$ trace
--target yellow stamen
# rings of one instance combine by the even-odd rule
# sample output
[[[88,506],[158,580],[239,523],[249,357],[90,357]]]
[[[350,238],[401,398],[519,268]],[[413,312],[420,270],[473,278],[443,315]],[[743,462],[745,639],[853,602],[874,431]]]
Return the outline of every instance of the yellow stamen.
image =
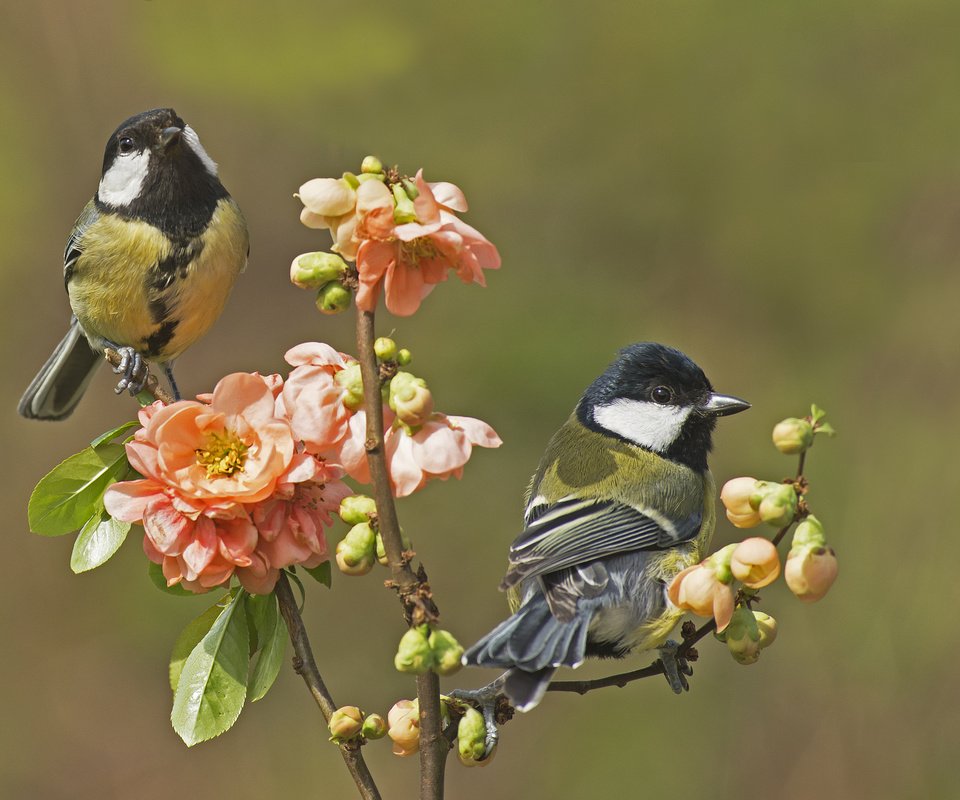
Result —
[[[201,466],[206,468],[208,478],[219,476],[231,476],[237,472],[243,470],[247,455],[248,447],[234,431],[225,430],[221,432],[208,432],[206,447],[196,449],[197,463]]]
[[[418,267],[420,259],[433,259],[441,254],[433,242],[429,237],[420,237],[408,242],[400,242],[403,263],[409,266],[413,266]]]

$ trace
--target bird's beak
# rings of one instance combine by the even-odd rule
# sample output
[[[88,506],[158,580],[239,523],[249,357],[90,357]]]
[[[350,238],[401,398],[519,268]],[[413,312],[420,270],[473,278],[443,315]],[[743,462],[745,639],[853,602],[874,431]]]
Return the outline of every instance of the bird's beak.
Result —
[[[725,416],[734,414],[750,408],[751,404],[741,399],[731,396],[715,393],[711,393],[700,406],[701,412],[714,416]]]
[[[178,140],[183,132],[181,128],[174,126],[164,128],[160,135],[160,143],[162,148],[165,149]]]

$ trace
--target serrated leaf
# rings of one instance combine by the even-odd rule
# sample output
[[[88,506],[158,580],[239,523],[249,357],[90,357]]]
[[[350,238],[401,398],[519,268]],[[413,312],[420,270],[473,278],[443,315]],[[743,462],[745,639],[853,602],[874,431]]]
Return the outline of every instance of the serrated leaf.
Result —
[[[30,528],[33,532],[47,536],[58,536],[77,530],[95,513],[99,511],[103,491],[120,476],[126,474],[129,470],[125,449],[121,443],[102,444],[97,448],[90,447],[68,458],[56,467],[39,482],[31,495],[28,506],[28,516]]]
[[[178,596],[194,596],[196,595],[178,584],[168,586],[160,564],[149,562],[148,569],[148,575],[152,583],[160,590],[167,594]]]
[[[96,448],[119,437],[121,435],[132,428],[141,424],[137,421],[130,421],[100,435],[91,442],[91,447]]]
[[[303,569],[317,581],[329,588],[332,586],[331,562],[328,560],[315,567],[308,568],[303,566]]]
[[[257,623],[258,627],[259,654],[250,679],[249,698],[252,703],[264,697],[275,681],[282,665],[287,639],[287,626],[279,613],[275,595],[271,594],[265,598],[270,602],[264,605],[264,613]]]
[[[172,650],[169,668],[169,678],[171,689],[175,693],[182,672],[184,663],[197,645],[209,631],[221,613],[233,596],[231,592],[190,622],[179,635]]]
[[[223,609],[208,632],[198,643],[184,662],[175,693],[171,717],[173,728],[188,747],[208,740],[228,730],[238,718],[246,699],[249,664],[247,619],[243,609],[243,592],[237,592],[227,607]]]
[[[131,523],[115,520],[104,509],[89,518],[82,528],[74,544],[70,562],[71,570],[77,574],[94,569],[109,560],[123,543],[131,527]]]

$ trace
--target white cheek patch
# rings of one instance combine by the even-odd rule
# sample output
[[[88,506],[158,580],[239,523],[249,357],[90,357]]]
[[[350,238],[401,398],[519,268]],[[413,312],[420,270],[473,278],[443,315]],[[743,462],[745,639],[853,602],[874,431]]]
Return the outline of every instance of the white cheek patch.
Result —
[[[191,150],[197,155],[209,173],[214,177],[218,177],[218,169],[217,165],[208,154],[202,145],[196,132],[189,125],[185,125],[183,132],[182,137]]]
[[[98,199],[105,204],[119,207],[130,203],[139,196],[147,175],[150,156],[150,152],[146,150],[123,155],[117,155],[113,163],[101,179],[97,194]]]
[[[621,398],[609,404],[594,407],[594,419],[601,427],[626,439],[642,447],[661,453],[669,449],[679,435],[692,409]]]

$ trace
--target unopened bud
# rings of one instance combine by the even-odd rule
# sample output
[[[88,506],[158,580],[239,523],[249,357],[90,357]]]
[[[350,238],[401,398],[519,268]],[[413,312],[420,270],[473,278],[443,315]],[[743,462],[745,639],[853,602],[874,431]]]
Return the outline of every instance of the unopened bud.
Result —
[[[352,292],[337,281],[331,281],[320,288],[316,300],[316,306],[322,313],[330,315],[341,313],[349,308],[352,300]]]
[[[731,559],[731,570],[733,577],[742,582],[749,588],[758,589],[773,582],[780,575],[780,562],[776,546],[770,540],[760,537],[752,537],[743,541],[734,549]]]
[[[374,351],[378,359],[382,361],[393,361],[396,357],[398,349],[396,343],[392,338],[386,337],[378,337],[374,343]]]
[[[794,487],[789,484],[779,484],[763,482],[758,482],[760,489],[751,499],[751,505],[755,503],[760,517],[763,521],[775,527],[782,527],[790,524],[796,515],[798,499]]]
[[[376,504],[373,498],[363,495],[352,495],[344,498],[341,502],[338,513],[342,521],[350,525],[354,525],[369,522],[371,516],[376,513]]]
[[[331,735],[330,740],[338,744],[356,737],[361,731],[363,724],[363,715],[356,706],[346,706],[337,709],[332,713],[328,725]]]
[[[725,482],[720,494],[720,498],[726,510],[726,515],[729,521],[738,528],[750,528],[759,525],[762,521],[755,508],[751,506],[750,499],[756,492],[758,481],[751,477],[738,477]]]
[[[400,700],[388,711],[388,734],[394,743],[393,753],[399,756],[407,756],[415,754],[419,749],[419,708],[416,700]]]
[[[342,399],[343,405],[354,412],[363,406],[364,396],[361,366],[357,361],[334,374],[334,381],[340,386],[344,393]]]
[[[343,180],[334,178],[317,178],[306,182],[301,186],[297,195],[306,208],[316,214],[326,216],[339,216],[350,212],[356,204],[356,193],[353,187]]]
[[[787,418],[778,423],[774,428],[772,434],[772,439],[775,446],[782,454],[797,454],[805,451],[813,444],[814,430],[812,425],[808,420],[797,418]]]
[[[369,715],[364,719],[361,731],[362,736],[366,739],[371,740],[376,740],[382,738],[388,733],[388,723],[378,714],[374,713]]]
[[[398,365],[402,366],[406,366],[410,364],[412,360],[412,355],[410,350],[402,347],[398,352],[396,358]]]
[[[484,758],[486,751],[486,731],[485,724],[482,714],[471,706],[466,706],[463,715],[459,721],[457,730],[458,748],[458,753],[461,763],[469,767],[489,763],[490,758]]]
[[[389,562],[382,536],[378,531],[376,538],[376,551],[377,561],[383,566],[388,566]],[[403,550],[407,551],[412,549],[412,545],[411,541],[401,529],[401,543]]]
[[[784,570],[785,581],[790,589],[802,602],[814,602],[822,598],[828,591],[838,575],[838,561],[834,551],[830,546],[793,548],[788,555]]]
[[[337,281],[347,268],[346,262],[337,254],[325,252],[313,252],[300,255],[293,260],[290,273],[291,281],[300,288],[318,288],[332,281]]]
[[[461,659],[464,649],[456,639],[446,630],[433,630],[430,634],[428,640],[434,662],[433,671],[442,676],[450,675],[458,671],[461,667]]]
[[[826,541],[824,527],[817,517],[810,514],[799,523],[793,535],[791,545],[792,549],[799,549],[807,547],[822,547],[826,545]]]
[[[367,574],[372,568],[375,561],[374,548],[375,544],[375,534],[369,523],[361,523],[353,526],[344,538],[336,545],[336,562],[341,571],[345,574],[355,576]]]
[[[395,411],[399,420],[408,426],[419,426],[425,424],[432,414],[434,405],[432,395],[424,380],[404,371],[398,371],[390,381],[389,404],[390,408]]]
[[[752,611],[745,606],[739,606],[735,611],[729,625],[723,634],[723,638],[733,658],[739,663],[747,665],[755,663],[759,659],[760,645],[760,633],[757,621]]]
[[[413,201],[404,190],[403,186],[395,183],[392,187],[393,196],[395,201],[395,206],[393,214],[396,223],[401,224],[413,222],[417,221],[416,211]]]
[[[371,155],[367,155],[363,160],[361,164],[361,172],[367,174],[381,173],[384,171],[382,163],[376,156]]]
[[[760,636],[759,644],[761,649],[768,647],[776,640],[778,629],[777,621],[772,616],[760,611],[752,611],[757,623]]]
[[[401,638],[394,661],[395,667],[399,672],[417,674],[422,674],[430,670],[433,665],[433,654],[428,640],[429,626],[423,625],[410,628]]]

